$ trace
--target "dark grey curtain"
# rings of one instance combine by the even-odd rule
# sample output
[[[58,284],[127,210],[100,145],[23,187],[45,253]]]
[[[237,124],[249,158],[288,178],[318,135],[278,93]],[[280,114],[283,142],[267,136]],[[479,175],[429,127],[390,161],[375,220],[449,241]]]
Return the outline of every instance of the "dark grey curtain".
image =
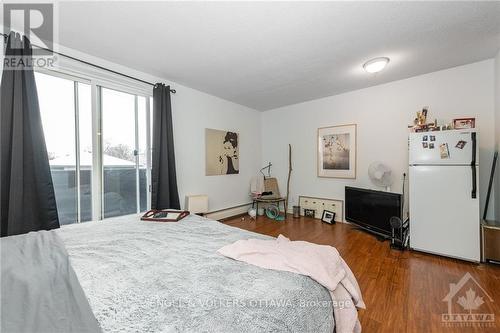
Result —
[[[152,209],[165,209],[169,208],[176,209],[180,209],[180,205],[176,177],[174,150],[172,117],[170,91],[170,87],[163,84],[155,84],[153,91],[153,131],[152,154],[152,199],[151,203]]]
[[[4,65],[2,76],[0,99],[1,110],[0,119],[0,138],[1,142],[0,161],[1,188],[0,193],[0,199],[1,237],[25,233],[32,231],[53,229],[59,227],[58,214],[39,108],[37,92],[34,75],[32,68],[16,61],[19,65],[15,68]],[[11,33],[8,38],[5,53],[7,59],[22,59],[27,60],[33,55],[29,40],[24,36],[22,41],[18,34]]]

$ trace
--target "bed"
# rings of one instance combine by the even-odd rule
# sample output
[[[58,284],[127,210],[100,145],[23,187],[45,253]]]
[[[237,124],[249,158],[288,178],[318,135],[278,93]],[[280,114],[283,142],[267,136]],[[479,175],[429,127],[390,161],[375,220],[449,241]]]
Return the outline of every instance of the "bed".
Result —
[[[224,257],[216,253],[218,249],[237,240],[250,238],[271,239],[269,237],[232,227],[194,215],[188,217],[176,223],[141,222],[138,215],[124,217],[109,219],[103,222],[91,222],[65,226],[56,231],[65,244],[70,260],[96,319],[104,332],[325,332],[332,333],[334,329],[333,309],[329,292],[322,286],[308,277],[292,273],[264,269]]]

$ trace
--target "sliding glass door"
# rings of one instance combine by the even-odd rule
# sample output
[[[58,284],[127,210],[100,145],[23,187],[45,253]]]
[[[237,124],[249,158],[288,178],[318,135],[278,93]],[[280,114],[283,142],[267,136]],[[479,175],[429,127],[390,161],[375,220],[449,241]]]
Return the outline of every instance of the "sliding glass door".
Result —
[[[59,214],[60,224],[67,224],[141,212],[147,210],[150,204],[150,169],[151,163],[150,134],[151,105],[149,97],[114,90],[99,86],[62,74],[51,75],[38,72],[35,75],[37,85],[43,126]]]
[[[151,171],[151,148],[150,150],[151,143],[150,138],[151,126],[150,128],[151,120],[151,112],[149,98],[138,96],[137,103],[138,101],[137,112],[137,126],[138,134],[137,132],[138,170],[138,204],[141,211],[146,211],[150,206],[149,188]]]
[[[144,97],[109,89],[101,88],[102,112],[102,150],[103,172],[103,217],[109,217],[130,214],[146,210],[148,193],[148,162],[145,157],[149,148],[146,98]]]
[[[77,98],[76,102],[77,108],[77,115],[78,141],[77,145],[79,172],[78,184],[80,200],[79,201],[79,222],[89,221],[92,220],[92,188],[93,156],[93,145],[92,141],[93,131],[92,125],[91,90],[91,86],[88,84],[77,83]]]
[[[90,175],[92,167],[92,159],[87,156],[92,154],[91,147],[87,146],[92,134],[91,117],[90,85],[62,77],[36,73],[35,77],[37,86],[42,122],[56,198],[60,223],[67,224],[90,220],[92,216],[91,206]]]

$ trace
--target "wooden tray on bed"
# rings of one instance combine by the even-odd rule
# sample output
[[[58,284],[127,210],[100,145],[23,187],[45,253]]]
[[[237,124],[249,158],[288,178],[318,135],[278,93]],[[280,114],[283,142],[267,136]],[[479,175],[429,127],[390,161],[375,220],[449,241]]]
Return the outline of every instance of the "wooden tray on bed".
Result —
[[[140,219],[144,221],[165,222],[176,222],[182,219],[190,214],[190,211],[172,210],[166,210],[168,209],[158,210],[154,209],[145,213]]]

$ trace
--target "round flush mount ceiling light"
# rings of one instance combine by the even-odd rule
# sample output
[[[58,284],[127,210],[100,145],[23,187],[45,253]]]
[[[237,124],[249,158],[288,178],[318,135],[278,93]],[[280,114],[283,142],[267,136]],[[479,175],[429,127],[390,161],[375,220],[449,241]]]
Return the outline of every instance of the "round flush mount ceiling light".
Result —
[[[389,58],[385,57],[378,57],[380,58],[375,58],[368,61],[363,65],[364,70],[369,73],[377,73],[381,71],[386,67],[390,60]]]

